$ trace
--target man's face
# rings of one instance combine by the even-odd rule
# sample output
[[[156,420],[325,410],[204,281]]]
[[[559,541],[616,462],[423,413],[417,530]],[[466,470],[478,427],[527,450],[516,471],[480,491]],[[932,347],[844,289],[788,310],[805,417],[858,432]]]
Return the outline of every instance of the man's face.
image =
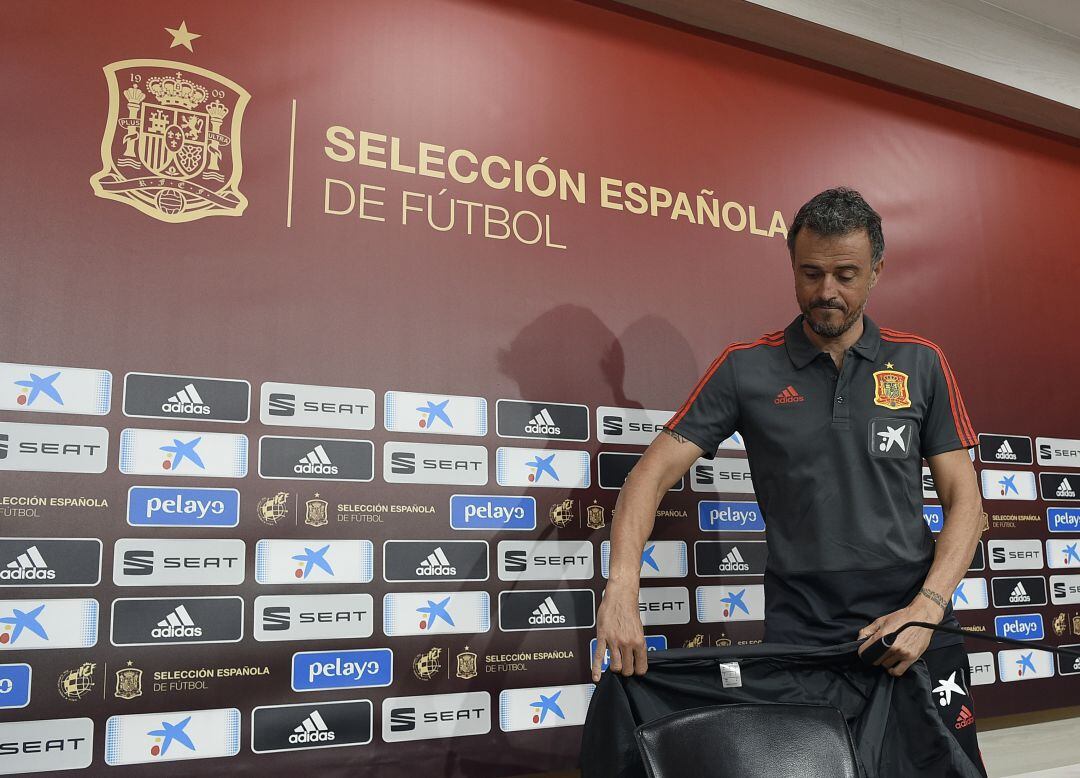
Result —
[[[812,330],[823,338],[837,338],[849,329],[861,316],[870,292],[884,266],[883,259],[876,270],[871,270],[871,248],[866,229],[840,236],[822,236],[804,227],[796,237],[793,260],[796,296],[799,306]]]

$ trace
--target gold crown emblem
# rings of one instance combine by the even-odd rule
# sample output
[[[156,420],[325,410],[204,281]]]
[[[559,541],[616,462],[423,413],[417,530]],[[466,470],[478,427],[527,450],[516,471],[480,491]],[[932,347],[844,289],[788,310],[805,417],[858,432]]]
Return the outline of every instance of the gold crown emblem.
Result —
[[[204,102],[209,95],[206,88],[187,79],[177,72],[175,77],[171,76],[150,78],[147,82],[147,88],[157,99],[161,105],[174,105],[192,109]]]
[[[221,120],[229,113],[229,109],[220,100],[216,100],[206,105],[206,112],[212,117],[210,118]]]

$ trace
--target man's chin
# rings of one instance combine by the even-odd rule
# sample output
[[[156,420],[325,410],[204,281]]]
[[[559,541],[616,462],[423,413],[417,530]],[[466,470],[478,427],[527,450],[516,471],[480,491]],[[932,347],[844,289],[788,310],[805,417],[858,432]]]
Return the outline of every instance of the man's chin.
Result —
[[[836,320],[837,316],[827,312],[824,316],[815,311],[807,319],[811,330],[821,337],[828,338],[837,338],[849,330],[857,318]],[[832,308],[842,317],[842,312]]]

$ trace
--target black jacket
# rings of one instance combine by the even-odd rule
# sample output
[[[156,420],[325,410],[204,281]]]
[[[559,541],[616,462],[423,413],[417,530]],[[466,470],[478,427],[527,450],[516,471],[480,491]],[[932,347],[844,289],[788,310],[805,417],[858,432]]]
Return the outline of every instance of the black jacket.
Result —
[[[606,671],[591,700],[583,732],[581,756],[582,778],[644,778],[645,772],[634,739],[634,729],[641,724],[684,709],[735,703],[795,703],[833,706],[843,713],[855,742],[861,769],[866,778],[977,778],[981,775],[938,717],[925,664],[919,660],[899,679],[877,667],[862,665],[857,656],[858,642],[820,648],[806,648],[775,643],[741,647],[680,649],[650,652],[648,672],[643,676],[626,677]],[[725,688],[719,663],[738,662],[741,686],[735,686],[731,672]],[[723,759],[723,754],[710,754],[708,744],[703,744],[703,758]]]

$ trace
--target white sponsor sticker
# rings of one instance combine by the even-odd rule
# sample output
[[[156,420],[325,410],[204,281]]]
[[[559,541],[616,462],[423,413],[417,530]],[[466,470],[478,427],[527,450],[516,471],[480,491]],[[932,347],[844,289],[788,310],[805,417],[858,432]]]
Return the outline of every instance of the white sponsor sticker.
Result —
[[[1047,566],[1054,569],[1080,569],[1080,538],[1070,540],[1062,539],[1052,539],[1046,540],[1046,556]]]
[[[994,665],[995,661],[993,652],[988,651],[984,652],[968,653],[969,673],[969,682],[972,686],[993,684],[997,681]]]
[[[91,647],[97,644],[99,605],[95,599],[46,599],[42,600],[0,600],[0,651],[14,651],[44,649],[81,648]]]
[[[384,742],[397,742],[458,737],[487,734],[491,727],[491,698],[489,692],[477,692],[385,698],[382,705],[382,733]]]
[[[239,539],[147,539],[125,538],[116,541],[114,549],[113,582],[119,586],[192,586],[239,585],[245,580],[246,543]]]
[[[733,584],[725,585],[701,586],[696,589],[697,613],[698,620],[703,623],[764,620],[764,586],[760,585]]]
[[[989,565],[992,570],[1028,569],[1041,569],[1043,565],[1042,543],[1036,539],[1026,539],[1024,540],[988,540],[987,548],[989,555]]]
[[[91,718],[68,718],[62,719],[0,722],[0,775],[15,775],[60,770],[80,769],[88,767],[92,764],[94,744],[94,724]]]
[[[264,382],[261,387],[260,420],[265,425],[362,430],[374,429],[376,396],[371,389],[324,386],[275,382]]]
[[[105,762],[112,766],[235,756],[239,750],[240,726],[240,711],[236,708],[216,709],[112,716],[107,720],[106,729]]]
[[[589,455],[588,451],[499,447],[496,453],[496,468],[497,482],[500,486],[567,488],[583,489],[590,487],[591,479]]]
[[[921,474],[923,498],[929,498],[938,499],[938,496],[932,473],[928,466],[923,466]]]
[[[488,483],[488,449],[483,446],[388,442],[384,446],[383,469],[384,480],[390,483],[410,483],[482,486]]]
[[[614,443],[639,446],[648,446],[656,437],[665,423],[675,415],[673,411],[625,408],[601,406],[596,411],[598,438],[601,443]]]
[[[560,686],[523,688],[503,690],[499,697],[499,717],[500,729],[505,732],[523,731],[582,725],[585,720],[589,702],[596,687],[593,683]]]
[[[1037,437],[1036,442],[1037,461],[1041,465],[1080,468],[1080,439],[1069,439],[1042,437]]]
[[[105,428],[97,427],[25,423],[0,423],[0,470],[44,472],[101,473],[108,468],[109,431]]]
[[[23,364],[0,362],[0,410],[93,415],[104,416],[110,412],[112,375],[106,370]]]
[[[698,459],[691,468],[691,488],[697,492],[753,494],[754,490],[748,459],[736,457],[717,457],[711,460],[703,458]]]
[[[1030,501],[1038,499],[1035,475],[1029,471],[987,470],[980,471],[983,499],[998,500],[1019,500]]]
[[[998,659],[999,679],[1003,682],[1010,682],[1052,677],[1055,673],[1053,654],[1049,652],[1036,649],[1015,649],[998,651]]]
[[[487,432],[487,401],[480,397],[431,394],[395,391],[387,391],[384,397],[384,426],[386,430],[396,432],[447,435],[485,436]]]
[[[373,543],[368,540],[322,540],[263,539],[258,541],[256,547],[256,581],[261,584],[312,584],[371,583],[373,576]]]
[[[242,434],[159,430],[128,428],[121,433],[120,469],[122,473],[162,476],[220,477],[241,478],[246,476],[248,464],[248,438]]]
[[[684,541],[658,541],[648,540],[645,545],[641,555],[640,578],[679,578],[688,576],[688,555],[687,546]],[[601,544],[601,576],[606,579],[609,577],[610,556],[610,541],[605,540]]]
[[[594,575],[593,545],[590,540],[578,541],[500,541],[498,545],[498,575],[500,580],[508,581],[523,580],[590,580]]]
[[[490,595],[484,591],[431,592],[387,593],[383,600],[383,631],[388,636],[441,634],[464,634],[487,633],[490,628]]]
[[[1057,605],[1080,604],[1080,575],[1051,575],[1049,579],[1051,600],[1052,604]]]
[[[339,639],[361,639],[372,637],[374,624],[374,604],[371,594],[281,595],[260,596],[255,598],[254,639],[262,642]]]
[[[691,615],[690,610],[689,593],[687,587],[640,587],[639,592],[639,614],[644,626],[676,624],[686,624],[690,622]]]
[[[981,610],[989,607],[988,592],[986,579],[977,577],[961,579],[952,596],[952,606],[954,610]]]

